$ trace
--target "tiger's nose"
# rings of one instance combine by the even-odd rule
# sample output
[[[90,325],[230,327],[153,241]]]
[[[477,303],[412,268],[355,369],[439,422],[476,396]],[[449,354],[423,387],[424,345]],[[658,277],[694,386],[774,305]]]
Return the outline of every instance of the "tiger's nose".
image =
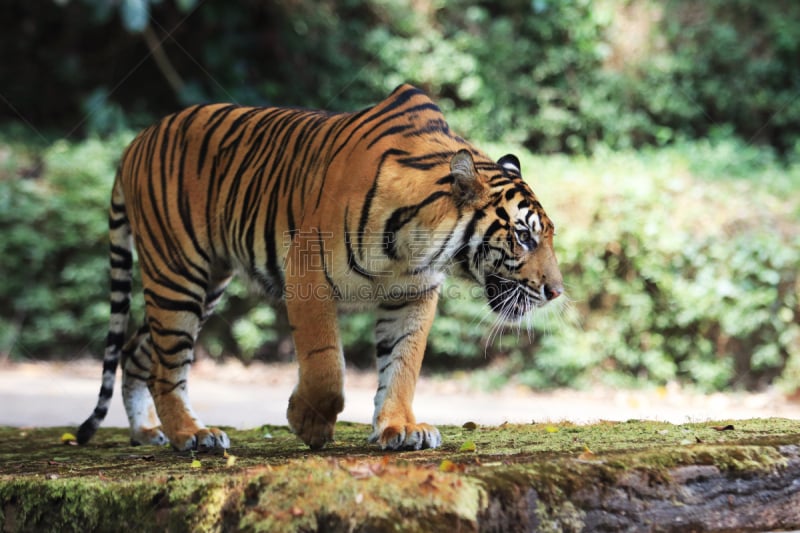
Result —
[[[563,287],[559,286],[553,286],[545,283],[544,288],[544,293],[547,300],[551,301],[560,296],[563,292]]]

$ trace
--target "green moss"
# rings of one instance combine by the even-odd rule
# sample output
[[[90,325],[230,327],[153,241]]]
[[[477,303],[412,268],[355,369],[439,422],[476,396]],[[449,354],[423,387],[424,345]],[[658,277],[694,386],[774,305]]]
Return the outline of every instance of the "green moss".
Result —
[[[0,517],[5,531],[49,531],[145,529],[180,531],[216,531],[223,529],[254,531],[290,531],[355,529],[388,530],[398,523],[421,530],[452,528],[475,529],[490,503],[512,506],[532,490],[535,494],[537,523],[541,530],[581,524],[583,512],[572,504],[574,494],[598,484],[612,485],[630,473],[643,473],[657,483],[669,484],[675,467],[707,464],[724,471],[757,475],[785,467],[786,459],[779,446],[800,443],[800,421],[769,419],[676,425],[637,421],[586,425],[558,424],[508,425],[476,428],[442,427],[445,444],[440,449],[388,454],[365,442],[370,429],[366,425],[339,423],[336,442],[320,452],[311,452],[284,427],[264,427],[246,431],[228,430],[232,440],[231,459],[218,454],[180,453],[164,448],[130,447],[125,429],[101,429],[91,444],[81,447],[61,444],[62,428],[32,429],[0,428]],[[467,440],[475,444],[475,451],[458,451]],[[199,469],[191,466],[194,459],[201,461]],[[718,431],[731,423],[734,430]]]

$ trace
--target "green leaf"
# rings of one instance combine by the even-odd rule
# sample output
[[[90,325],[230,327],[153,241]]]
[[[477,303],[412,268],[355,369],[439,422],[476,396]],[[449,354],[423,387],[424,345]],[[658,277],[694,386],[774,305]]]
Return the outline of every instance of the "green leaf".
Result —
[[[476,445],[474,441],[469,440],[465,442],[464,442],[459,449],[460,452],[475,452],[476,450]]]

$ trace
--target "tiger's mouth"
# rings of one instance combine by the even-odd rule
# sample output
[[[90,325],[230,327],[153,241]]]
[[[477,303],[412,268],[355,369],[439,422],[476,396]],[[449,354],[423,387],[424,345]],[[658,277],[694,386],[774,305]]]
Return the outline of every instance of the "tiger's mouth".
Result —
[[[538,301],[534,294],[518,281],[504,278],[496,274],[487,274],[484,288],[485,295],[492,310],[506,320],[517,321],[537,306]]]

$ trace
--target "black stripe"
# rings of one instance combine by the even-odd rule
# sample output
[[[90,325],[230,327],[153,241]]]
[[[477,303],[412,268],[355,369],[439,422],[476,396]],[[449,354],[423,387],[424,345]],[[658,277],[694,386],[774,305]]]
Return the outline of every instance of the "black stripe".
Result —
[[[383,131],[377,136],[367,145],[367,149],[371,148],[377,143],[384,138],[391,136],[396,135],[412,128],[411,124],[406,124],[400,125],[393,126]]]
[[[187,365],[191,365],[193,361],[193,357],[188,357],[181,360],[175,363],[169,361],[163,356],[159,350],[157,350],[158,361],[160,365],[169,370],[173,370]]]
[[[199,319],[202,317],[202,309],[200,304],[195,301],[175,300],[160,295],[149,289],[145,289],[144,292],[145,297],[150,299],[152,303],[160,309],[172,311],[188,312],[194,315]]]
[[[128,371],[126,374],[127,378],[141,381],[146,382],[149,380],[149,375],[147,376],[142,376],[138,374]]]
[[[430,101],[429,102],[408,108],[396,113],[386,116],[366,132],[364,134],[364,138],[371,136],[376,130],[385,124],[397,119],[402,116],[421,111],[432,111],[441,114],[441,112],[437,105]],[[378,136],[376,140],[378,140],[388,135],[388,133],[381,132]],[[384,114],[389,111],[396,106],[391,106],[384,111]],[[372,141],[368,147],[371,147],[375,141]],[[399,131],[404,131],[408,128],[404,128]],[[389,129],[390,133],[392,128]]]
[[[136,356],[138,352],[133,352],[135,353],[131,355],[129,360],[139,369],[149,374],[150,369],[150,365],[141,363]],[[141,348],[141,352],[147,359],[148,363],[149,363],[151,352],[145,348]],[[128,371],[126,371],[127,376],[132,374]]]
[[[450,137],[450,130],[449,126],[442,116],[441,118],[429,119],[423,127],[417,129],[411,134],[406,134],[405,137],[418,136],[430,133],[439,133]]]
[[[119,258],[110,257],[110,263],[112,268],[119,268],[127,270],[131,270],[133,263],[133,257],[131,251],[126,249],[112,244],[110,247],[110,256],[117,255]]]
[[[415,96],[421,95],[426,97],[422,91],[412,87],[408,87],[404,92],[402,84],[393,91],[389,97],[376,105],[365,109],[357,113],[350,116],[350,124],[354,125],[346,138],[344,138],[337,148],[331,155],[331,159],[336,158],[340,152],[348,146],[352,146],[352,139],[356,137],[359,132],[370,124],[384,116],[388,113],[398,108]],[[365,133],[360,136],[365,137],[370,133]]]
[[[399,159],[398,162],[404,166],[419,170],[429,170],[437,166],[439,166],[449,161],[453,154],[452,152],[436,152],[418,156],[411,156]],[[451,183],[453,179],[452,176],[448,174],[448,176],[439,179],[436,183],[439,184],[446,183],[447,177]]]
[[[345,221],[344,228],[344,236],[347,261],[348,267],[357,274],[369,280],[373,280],[374,276],[363,268],[356,259],[354,254],[347,221],[348,217],[348,208],[345,207],[344,217]]]
[[[112,359],[104,359],[103,364],[103,372],[108,373],[115,374],[117,367],[117,358],[115,357]]]
[[[186,384],[186,380],[180,380],[174,384],[166,379],[158,379],[157,382],[163,384],[169,385],[169,389],[159,391],[160,394],[169,394],[182,385]]]
[[[452,230],[448,234],[446,240],[445,238],[438,250],[430,257],[426,264],[415,268],[410,271],[411,274],[414,275],[424,272],[432,268],[430,267],[442,256],[451,240],[454,234]]]
[[[203,163],[206,159],[210,141],[217,128],[224,122],[227,117],[237,106],[231,104],[219,108],[213,112],[207,122],[202,141],[200,147],[197,162],[197,166],[196,173],[200,175]]]
[[[325,256],[324,243],[318,231],[317,233],[317,241],[319,245],[321,263],[323,271],[326,281],[332,289],[334,298],[339,299],[341,298],[341,294],[339,290],[329,273]]]
[[[110,281],[110,288],[111,292],[122,292],[128,294],[132,291],[132,287],[131,280],[127,279],[118,279],[112,278]]]
[[[408,154],[405,151],[397,149],[389,149],[382,154],[378,165],[374,175],[372,184],[365,197],[364,203],[361,211],[358,228],[358,243],[357,248],[361,253],[363,242],[363,236],[366,230],[366,227],[372,202],[377,191],[378,183],[378,178],[380,177],[383,166],[390,156],[398,156]],[[363,259],[363,252],[361,255]]]
[[[193,342],[185,341],[179,341],[175,343],[169,347],[163,347],[157,344],[154,339],[154,345],[156,345],[159,355],[166,356],[173,356],[179,354],[183,352],[190,352],[193,350],[194,344]]]
[[[332,345],[331,345],[315,349],[308,352],[307,355],[310,356],[327,351],[338,351],[337,347]]]
[[[112,216],[110,216],[108,221],[109,229],[114,230],[126,225],[128,221],[126,217],[124,216],[120,218],[115,218]]]
[[[125,341],[124,332],[115,332],[109,331],[106,338],[106,347],[112,347],[119,348],[123,345]]]
[[[392,311],[401,309],[407,306],[411,302],[407,301],[403,301],[399,302],[383,302],[379,304],[379,308],[383,310]]]
[[[377,343],[376,348],[376,355],[378,359],[391,355],[395,347],[401,342],[410,336],[410,333],[405,333],[396,339],[392,341],[387,341],[383,340]]]
[[[450,196],[450,192],[440,191],[436,191],[430,195],[421,202],[412,206],[401,207],[392,212],[384,227],[384,233],[383,246],[385,254],[392,259],[397,259],[396,242],[395,233],[416,217],[421,209],[441,198]]]
[[[191,209],[190,202],[191,196],[187,194],[181,194],[178,199],[177,211],[182,224],[181,228],[189,237],[195,251],[203,260],[207,264],[212,260],[206,251],[201,245],[195,231],[195,225],[191,218]],[[183,183],[185,178],[186,160],[190,150],[182,150],[180,155],[178,169],[175,178],[178,182],[177,188],[181,191],[185,190]],[[200,171],[198,170],[198,179],[200,176]],[[177,141],[172,144],[177,146]]]

